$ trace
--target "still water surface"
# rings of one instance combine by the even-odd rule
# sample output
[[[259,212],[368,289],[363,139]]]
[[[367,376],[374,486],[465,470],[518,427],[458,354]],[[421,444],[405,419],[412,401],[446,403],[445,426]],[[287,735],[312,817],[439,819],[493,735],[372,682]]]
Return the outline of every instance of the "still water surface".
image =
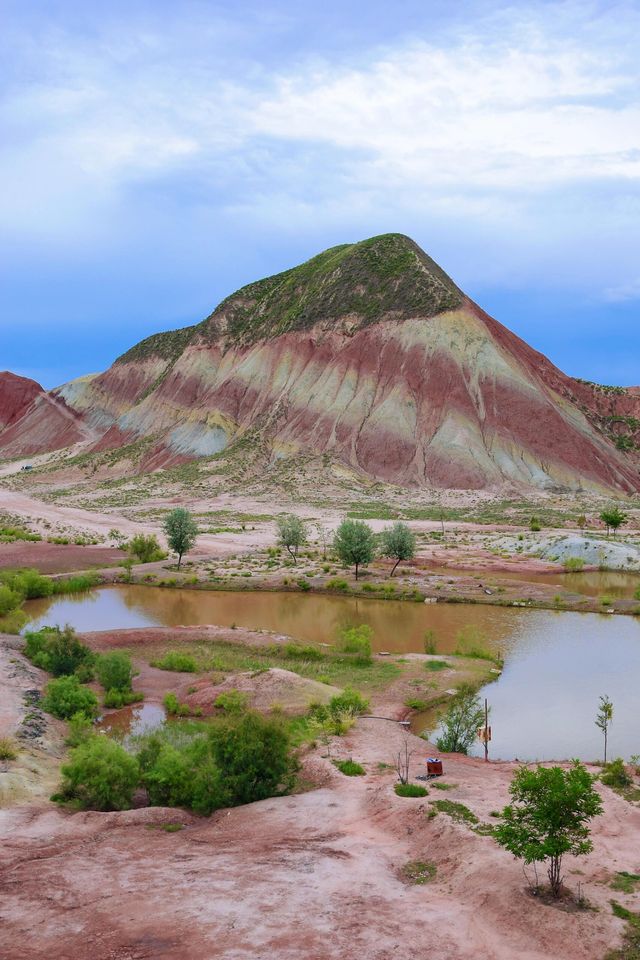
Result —
[[[103,587],[89,594],[28,602],[27,610],[33,619],[28,628],[67,623],[82,631],[161,625],[231,624],[285,633],[304,641],[333,642],[343,626],[366,623],[373,627],[375,649],[396,652],[422,652],[425,631],[433,630],[439,654],[455,651],[459,630],[472,627],[481,631],[487,645],[506,660],[503,674],[483,691],[491,704],[493,735],[491,755],[505,759],[597,758],[601,753],[601,737],[593,722],[600,694],[609,694],[615,705],[609,753],[627,757],[640,752],[640,621],[631,617],[458,604],[425,604],[290,593],[209,592],[134,586]],[[424,726],[434,726],[434,716],[426,715]]]

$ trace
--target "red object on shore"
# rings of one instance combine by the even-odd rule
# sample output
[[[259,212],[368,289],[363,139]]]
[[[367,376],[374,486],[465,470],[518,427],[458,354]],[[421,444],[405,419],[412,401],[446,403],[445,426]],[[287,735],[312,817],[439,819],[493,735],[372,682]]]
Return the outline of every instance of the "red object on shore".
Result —
[[[442,761],[437,758],[427,758],[427,775],[442,776],[443,774],[443,768]]]

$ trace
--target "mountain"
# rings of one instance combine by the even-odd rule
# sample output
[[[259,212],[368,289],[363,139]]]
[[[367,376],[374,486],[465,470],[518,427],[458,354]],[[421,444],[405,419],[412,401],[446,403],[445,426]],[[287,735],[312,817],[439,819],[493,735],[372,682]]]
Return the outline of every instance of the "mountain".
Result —
[[[139,470],[152,469],[192,457],[213,455],[242,440],[260,443],[273,458],[327,453],[368,476],[395,483],[471,489],[497,488],[513,483],[530,487],[632,492],[640,490],[637,458],[615,446],[615,417],[640,418],[640,394],[628,390],[606,396],[599,387],[569,378],[465,296],[452,280],[408,237],[392,234],[331,248],[298,267],[239,289],[197,325],[147,338],[116,360],[105,373],[70,382],[51,395],[98,437],[94,450],[105,450],[147,439]]]
[[[0,455],[4,458],[22,457],[45,451],[61,449],[80,441],[95,441],[97,434],[86,424],[83,416],[67,407],[62,398],[49,394],[34,380],[5,371],[0,373]]]

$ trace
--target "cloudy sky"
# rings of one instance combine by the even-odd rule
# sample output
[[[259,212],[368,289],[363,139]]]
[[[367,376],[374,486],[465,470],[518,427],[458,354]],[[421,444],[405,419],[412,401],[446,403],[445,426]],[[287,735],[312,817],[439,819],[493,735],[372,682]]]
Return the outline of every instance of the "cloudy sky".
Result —
[[[390,231],[410,234],[479,303],[571,374],[608,383],[640,383],[640,2],[496,2],[480,0],[238,0],[234,2],[145,0],[0,0],[2,84],[0,107],[0,365],[53,385],[82,373],[100,369],[143,335],[197,321],[241,284],[286,268],[331,245]]]

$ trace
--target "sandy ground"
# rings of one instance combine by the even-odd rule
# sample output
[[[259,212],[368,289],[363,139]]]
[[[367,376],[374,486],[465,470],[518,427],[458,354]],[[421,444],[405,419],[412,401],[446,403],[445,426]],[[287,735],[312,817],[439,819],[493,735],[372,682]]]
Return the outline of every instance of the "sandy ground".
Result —
[[[16,541],[12,543],[0,543],[0,569],[34,567],[45,574],[68,573],[90,569],[116,566],[126,559],[127,554],[123,551],[114,548],[94,546],[61,545],[44,542]]]

